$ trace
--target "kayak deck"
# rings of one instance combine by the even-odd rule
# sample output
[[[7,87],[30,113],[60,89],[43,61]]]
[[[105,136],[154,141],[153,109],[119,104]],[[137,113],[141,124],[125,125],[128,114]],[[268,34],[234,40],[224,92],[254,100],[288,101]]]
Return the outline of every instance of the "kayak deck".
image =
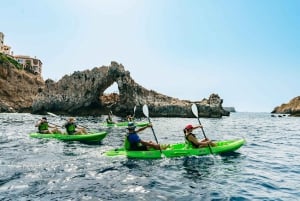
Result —
[[[165,150],[160,151],[160,150],[138,151],[129,151],[124,149],[126,148],[121,148],[110,150],[104,153],[107,156],[126,156],[129,158],[139,158],[150,159],[161,158],[164,156],[168,158],[176,157],[193,156],[198,156],[207,155],[211,154],[209,147],[200,148],[196,148],[190,147],[185,143],[177,143],[175,144],[171,144],[170,147]],[[217,146],[211,147],[211,149],[213,154],[219,154],[236,151],[238,149],[245,144],[246,141],[243,139],[238,139],[236,140],[215,141],[216,145]]]
[[[93,133],[78,135],[59,134],[50,134],[32,133],[28,135],[33,138],[46,139],[53,138],[64,141],[77,141],[84,142],[95,143],[99,142],[106,137],[107,133],[107,132],[103,131],[105,132]]]

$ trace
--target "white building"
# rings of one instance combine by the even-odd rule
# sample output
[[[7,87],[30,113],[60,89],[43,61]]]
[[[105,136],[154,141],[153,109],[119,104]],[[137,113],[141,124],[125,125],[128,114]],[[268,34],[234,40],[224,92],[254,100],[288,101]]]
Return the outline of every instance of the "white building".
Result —
[[[28,71],[35,74],[41,74],[42,68],[42,63],[39,59],[35,58],[31,58],[30,56],[21,55],[17,55],[13,57],[15,58],[15,60],[22,65],[24,70]]]
[[[13,58],[19,63],[22,65],[23,69],[34,74],[38,74],[41,75],[42,67],[42,62],[38,59],[35,57],[36,58],[32,58],[29,56],[19,55],[13,56],[13,54],[11,52],[11,47],[4,44],[4,35],[1,31],[0,33],[0,53],[6,54],[7,55]]]

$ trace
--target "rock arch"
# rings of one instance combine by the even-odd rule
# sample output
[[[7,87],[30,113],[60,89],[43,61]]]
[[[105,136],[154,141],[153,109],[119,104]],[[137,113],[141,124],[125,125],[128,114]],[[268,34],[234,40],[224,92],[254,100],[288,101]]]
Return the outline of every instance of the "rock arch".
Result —
[[[136,83],[131,77],[129,71],[125,71],[124,67],[116,62],[111,62],[110,66],[95,67],[91,70],[86,70],[81,72],[77,71],[70,75],[66,75],[57,82],[50,80],[46,80],[44,89],[38,94],[32,105],[32,113],[44,113],[47,111],[55,112],[59,114],[90,115],[97,115],[106,114],[110,110],[119,116],[125,116],[131,113],[134,106],[142,106],[144,104],[148,104],[152,116],[181,117],[193,117],[190,107],[191,102],[178,99],[163,95],[152,90],[148,90]],[[221,107],[222,101],[219,101],[217,105],[210,107],[210,103],[206,101],[202,109],[205,116],[214,116],[219,117],[230,114]],[[114,98],[110,99],[104,96],[104,91],[115,82],[118,84],[119,95],[113,94]],[[136,115],[142,115],[141,107],[138,107]],[[199,106],[202,104],[198,102]]]

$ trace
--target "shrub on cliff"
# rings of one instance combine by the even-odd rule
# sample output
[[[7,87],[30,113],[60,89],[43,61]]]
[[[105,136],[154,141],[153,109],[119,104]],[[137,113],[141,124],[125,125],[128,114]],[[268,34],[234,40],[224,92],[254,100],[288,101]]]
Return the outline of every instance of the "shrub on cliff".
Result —
[[[10,57],[5,55],[6,54],[0,53],[0,64],[3,65],[11,65],[16,68],[20,70],[21,69],[22,69],[21,63],[20,65],[17,61]]]

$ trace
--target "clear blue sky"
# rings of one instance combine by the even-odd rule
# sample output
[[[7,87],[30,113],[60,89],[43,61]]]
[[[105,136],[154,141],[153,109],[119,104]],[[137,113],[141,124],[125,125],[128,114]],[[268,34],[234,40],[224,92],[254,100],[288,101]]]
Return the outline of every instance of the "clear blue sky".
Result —
[[[217,93],[224,101],[223,106],[233,106],[239,111],[262,112],[271,112],[274,107],[286,102],[295,97],[300,95],[299,78],[300,74],[300,1],[296,0],[189,0],[50,0],[38,1],[34,0],[10,0],[1,2],[0,13],[0,31],[5,34],[5,43],[11,46],[15,54],[36,56],[43,61],[43,79],[51,78],[57,81],[64,75],[79,70],[91,69],[96,66],[109,65],[112,60],[124,65],[136,82],[148,89],[154,90],[160,93],[181,99],[186,99],[194,101],[209,97],[210,93]]]

